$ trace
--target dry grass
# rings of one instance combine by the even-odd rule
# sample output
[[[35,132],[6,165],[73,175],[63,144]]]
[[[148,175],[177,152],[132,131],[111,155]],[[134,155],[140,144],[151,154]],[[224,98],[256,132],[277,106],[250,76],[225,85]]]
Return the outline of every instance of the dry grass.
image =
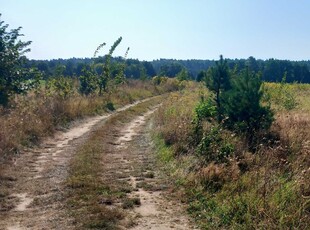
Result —
[[[166,101],[156,115],[158,127],[157,132],[161,140],[156,139],[159,147],[159,159],[167,164],[170,174],[174,177],[179,190],[183,190],[189,204],[189,210],[203,229],[307,229],[310,224],[310,132],[310,108],[309,101],[310,89],[309,85],[285,84],[285,92],[290,94],[289,99],[277,94],[281,85],[267,84],[271,93],[271,102],[275,112],[275,121],[272,126],[270,134],[262,139],[256,153],[248,153],[245,142],[240,138],[230,138],[229,133],[221,132],[220,136],[234,145],[234,151],[226,163],[206,162],[201,156],[196,154],[195,145],[189,148],[193,132],[191,123],[194,109],[198,101],[199,89],[181,94],[174,94]],[[219,154],[220,145],[226,142],[220,142],[213,148],[209,149],[209,154]],[[204,132],[208,132],[211,124],[207,122],[204,126]],[[292,98],[296,106],[290,107]]]
[[[123,85],[116,88],[101,97],[96,96],[84,97],[75,92],[66,98],[62,98],[56,95],[51,94],[43,88],[40,92],[30,94],[23,96],[16,96],[11,108],[7,109],[0,108],[0,162],[11,157],[13,154],[18,154],[26,147],[39,143],[42,138],[52,135],[58,129],[66,128],[71,121],[92,115],[106,113],[109,109],[108,104],[115,108],[117,108],[141,99],[164,93],[171,90],[171,85],[177,85],[179,82],[171,81],[155,87],[151,82],[131,81],[127,85]]]
[[[202,85],[197,85],[195,84],[188,87],[188,90],[180,93],[180,92],[171,93],[168,99],[164,102],[163,106],[159,108],[155,115],[155,119],[159,128],[158,131],[164,140],[166,145],[170,145],[174,148],[174,152],[179,154],[191,152],[193,150],[191,144],[191,134],[193,130],[194,107],[199,100],[200,96],[207,92],[203,91]]]
[[[136,198],[132,198],[128,196],[132,189],[129,183],[123,180],[118,180],[122,177],[116,171],[112,178],[106,178],[104,169],[111,167],[109,160],[106,156],[108,152],[119,150],[113,150],[110,144],[113,137],[114,132],[123,128],[124,124],[132,119],[136,116],[142,114],[152,107],[160,102],[163,98],[157,97],[112,116],[106,123],[92,134],[86,143],[78,148],[74,157],[71,161],[69,175],[66,182],[68,198],[67,205],[69,211],[75,220],[75,226],[79,229],[87,229],[91,228],[98,229],[118,229],[119,221],[124,218],[124,214],[123,209],[127,209],[139,205],[141,201]],[[117,165],[114,169],[117,170]]]

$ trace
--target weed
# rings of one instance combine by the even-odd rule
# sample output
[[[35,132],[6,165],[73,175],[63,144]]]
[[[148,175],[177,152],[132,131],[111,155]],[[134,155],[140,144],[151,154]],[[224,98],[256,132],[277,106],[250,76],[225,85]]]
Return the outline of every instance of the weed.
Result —
[[[122,206],[125,209],[129,209],[134,207],[135,206],[140,206],[141,204],[140,198],[128,198],[124,200]]]

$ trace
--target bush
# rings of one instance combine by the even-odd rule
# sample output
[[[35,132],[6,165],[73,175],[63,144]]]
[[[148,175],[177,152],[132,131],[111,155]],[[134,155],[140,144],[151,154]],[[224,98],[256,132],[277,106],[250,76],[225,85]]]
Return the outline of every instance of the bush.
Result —
[[[211,118],[216,116],[217,111],[216,108],[210,98],[207,99],[209,100],[205,100],[204,97],[201,97],[201,99],[197,106],[195,107],[195,111],[196,119],[200,121],[201,121],[207,118],[207,119],[211,119]]]
[[[211,114],[212,111],[206,107],[204,115],[208,117],[211,115],[216,116],[218,123],[223,125],[230,130],[246,137],[250,148],[254,147],[257,137],[263,132],[269,130],[273,120],[273,114],[270,107],[262,105],[264,93],[262,89],[262,82],[260,78],[260,75],[253,72],[250,72],[248,68],[233,76],[227,65],[227,61],[221,56],[220,61],[216,63],[216,66],[211,68],[208,72],[206,80],[206,85],[214,94],[214,106],[216,106],[216,113]]]
[[[261,90],[261,86],[262,82],[259,75],[254,73],[250,73],[249,70],[245,70],[233,79],[232,84],[232,88],[224,93],[222,102],[224,118],[223,122],[225,127],[240,134],[245,135],[249,141],[249,145],[253,144],[254,139],[262,132],[268,130],[272,124],[273,118],[273,114],[271,110],[268,106],[263,106],[261,102],[263,95],[263,91]]]
[[[298,102],[296,96],[294,91],[293,93],[292,86],[294,84],[289,84],[282,80],[283,81],[279,84],[273,83],[268,83],[266,90],[269,101],[270,100],[275,103],[276,108],[281,109],[288,111],[295,109],[298,105]]]
[[[48,81],[46,87],[49,93],[49,94],[53,95],[55,94],[60,97],[64,99],[69,97],[74,92],[73,81],[72,79],[63,77],[64,76],[60,76],[60,77],[53,78]]]
[[[218,126],[213,126],[206,132],[205,132],[197,148],[197,153],[203,157],[206,163],[209,163],[213,161],[217,163],[222,163],[227,162],[228,158],[234,153],[234,144],[230,143],[229,139],[225,134],[222,129]]]

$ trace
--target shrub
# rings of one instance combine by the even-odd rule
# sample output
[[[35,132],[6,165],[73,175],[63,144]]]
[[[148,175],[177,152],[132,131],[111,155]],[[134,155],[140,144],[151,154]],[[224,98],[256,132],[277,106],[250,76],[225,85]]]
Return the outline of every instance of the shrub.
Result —
[[[46,87],[48,91],[48,94],[56,95],[64,99],[69,97],[74,92],[73,81],[72,79],[63,77],[64,76],[60,76],[60,77],[53,78],[48,81]]]
[[[87,96],[93,93],[97,90],[97,78],[91,71],[84,69],[83,72],[83,76],[80,76],[79,79],[80,83],[79,92],[82,94]]]
[[[273,114],[271,110],[268,106],[263,106],[261,102],[263,95],[263,91],[261,90],[261,86],[262,82],[259,75],[254,73],[249,72],[249,70],[245,70],[239,74],[241,75],[235,77],[232,82],[232,88],[224,93],[223,98],[222,107],[223,105],[223,113],[225,117],[223,121],[224,125],[229,129],[235,131],[240,134],[245,135],[249,141],[250,145],[252,144],[255,138],[261,131],[265,131],[269,129],[273,120]]]
[[[205,132],[197,148],[197,153],[202,156],[203,156],[204,162],[209,163],[213,161],[217,163],[220,163],[227,162],[228,158],[234,153],[234,146],[230,141],[228,137],[219,126],[211,126],[211,128]]]
[[[268,97],[269,100],[273,101],[277,109],[282,109],[289,111],[294,109],[298,106],[298,102],[295,94],[292,89],[292,84],[285,83],[285,77],[281,82],[280,84],[272,83],[268,83],[266,90]]]
[[[163,83],[167,82],[168,78],[167,77],[159,76],[154,76],[152,79],[152,83],[155,85],[161,85],[159,84]]]
[[[219,62],[216,62],[216,66],[211,68],[208,72],[206,79],[206,85],[214,94],[214,106],[216,106],[216,112],[212,113],[211,106],[205,108],[204,115],[208,117],[210,116],[217,117],[218,124],[224,124],[225,127],[247,138],[248,142],[250,148],[254,147],[257,137],[263,132],[269,130],[273,120],[273,114],[270,107],[262,105],[264,93],[262,89],[262,82],[260,78],[260,75],[253,72],[250,72],[248,68],[233,76],[227,65],[227,61],[221,56]]]

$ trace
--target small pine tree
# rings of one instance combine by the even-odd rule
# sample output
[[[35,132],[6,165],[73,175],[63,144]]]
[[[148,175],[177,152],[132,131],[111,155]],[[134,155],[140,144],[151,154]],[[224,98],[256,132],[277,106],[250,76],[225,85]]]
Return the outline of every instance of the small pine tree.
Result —
[[[230,73],[228,65],[226,60],[224,60],[222,55],[220,55],[220,60],[216,62],[216,66],[214,67],[209,68],[207,75],[205,79],[206,85],[215,95],[215,98],[214,98],[217,109],[217,119],[219,123],[223,119],[222,110],[222,93],[230,89],[231,88],[230,79]]]
[[[205,70],[200,71],[197,75],[196,80],[198,82],[204,81],[206,79],[207,73]]]
[[[176,77],[179,81],[183,81],[188,80],[190,79],[188,71],[184,68],[176,75]]]
[[[241,134],[245,134],[249,141],[249,144],[253,144],[255,138],[260,131],[264,131],[269,129],[273,120],[273,114],[269,106],[263,106],[261,103],[263,95],[263,91],[261,89],[262,82],[259,74],[255,74],[254,72],[250,72],[247,68],[232,80],[232,88],[224,93],[223,98],[223,114],[226,118],[222,121],[226,127]]]
[[[273,118],[273,114],[270,107],[262,105],[264,93],[262,89],[262,83],[260,75],[253,72],[250,72],[248,68],[238,73],[237,71],[230,71],[225,60],[221,56],[215,67],[209,68],[206,80],[206,86],[215,94],[214,99],[214,104],[216,107],[216,112],[211,114],[217,117],[217,122],[224,125],[224,127],[246,137],[249,145],[250,149],[254,150],[257,141],[260,134],[268,130],[272,124]],[[205,113],[207,117],[210,117],[210,113]],[[207,110],[211,108],[210,108],[206,107]]]

